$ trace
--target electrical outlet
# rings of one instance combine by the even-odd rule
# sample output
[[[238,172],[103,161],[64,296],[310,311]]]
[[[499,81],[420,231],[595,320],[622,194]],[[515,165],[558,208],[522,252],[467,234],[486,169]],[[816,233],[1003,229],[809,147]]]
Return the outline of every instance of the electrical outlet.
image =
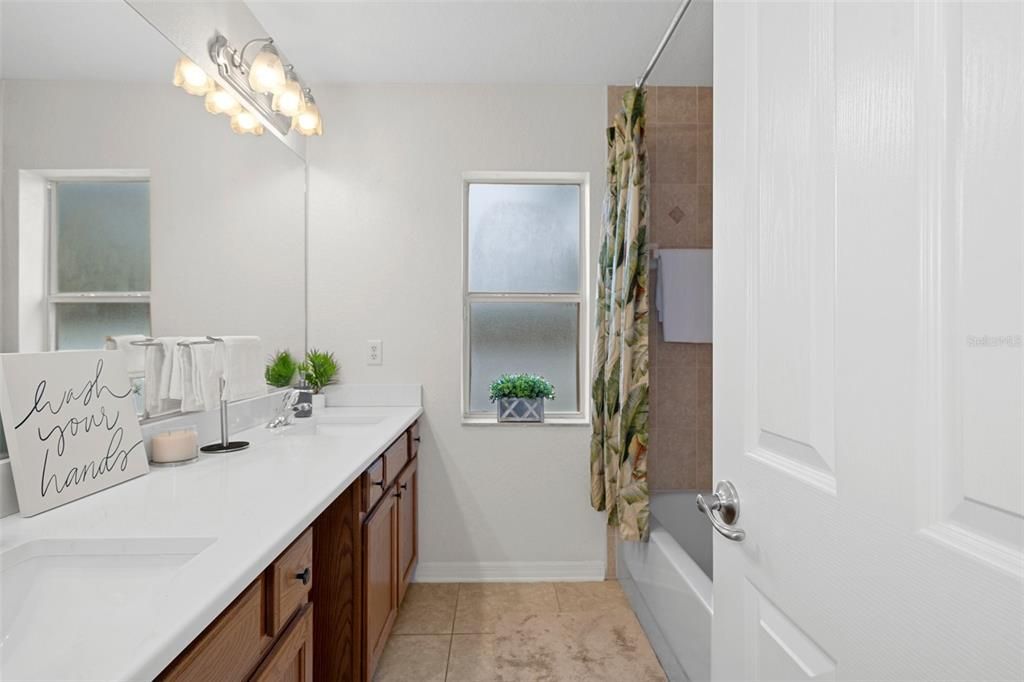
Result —
[[[367,340],[367,365],[381,365],[383,360],[382,345],[382,340]]]

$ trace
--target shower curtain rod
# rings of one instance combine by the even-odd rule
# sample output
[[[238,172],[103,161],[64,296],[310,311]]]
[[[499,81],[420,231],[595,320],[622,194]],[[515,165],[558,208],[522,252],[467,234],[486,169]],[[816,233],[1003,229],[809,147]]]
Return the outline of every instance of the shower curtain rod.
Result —
[[[638,90],[643,87],[674,33],[683,16],[693,0],[683,0],[675,14],[669,26],[657,47],[651,59],[643,73],[635,82],[635,86]]]

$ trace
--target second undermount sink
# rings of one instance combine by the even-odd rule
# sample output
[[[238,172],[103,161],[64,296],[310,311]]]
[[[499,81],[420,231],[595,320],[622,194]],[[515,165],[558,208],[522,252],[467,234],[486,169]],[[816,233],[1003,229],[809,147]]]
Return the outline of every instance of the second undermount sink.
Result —
[[[386,417],[378,415],[325,415],[306,420],[297,418],[292,425],[278,429],[278,433],[285,436],[342,435],[348,432],[353,428],[372,426],[381,423]]]
[[[213,543],[215,538],[140,538],[118,539],[41,539],[15,546],[0,554],[0,679],[47,679],[47,663],[57,650],[75,652],[79,642],[94,641],[95,633],[124,621],[127,611],[146,610],[157,598],[163,585],[185,564]],[[68,611],[87,615],[91,632],[82,632],[81,618],[67,618]],[[57,642],[59,646],[39,650],[43,642]]]
[[[384,416],[374,415],[335,415],[331,416],[318,417],[318,425],[322,426],[335,425],[373,425],[382,422],[385,418]]]

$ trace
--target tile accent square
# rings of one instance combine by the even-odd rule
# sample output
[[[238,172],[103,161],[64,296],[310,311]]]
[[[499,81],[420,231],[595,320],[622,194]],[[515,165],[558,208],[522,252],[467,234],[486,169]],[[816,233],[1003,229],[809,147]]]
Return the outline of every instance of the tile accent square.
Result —
[[[661,124],[690,123],[697,123],[699,114],[698,107],[698,88],[686,86],[661,86],[655,88],[657,103],[657,117],[654,122]]]

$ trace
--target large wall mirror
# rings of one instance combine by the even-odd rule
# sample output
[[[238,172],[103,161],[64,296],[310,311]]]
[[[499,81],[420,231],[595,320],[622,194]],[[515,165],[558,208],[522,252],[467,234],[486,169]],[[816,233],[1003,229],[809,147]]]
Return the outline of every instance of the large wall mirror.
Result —
[[[258,136],[233,133],[227,116],[208,113],[202,96],[192,96],[171,82],[181,51],[125,2],[40,2],[4,0],[0,20],[2,167],[2,283],[0,351],[31,352],[105,347],[107,337],[134,334],[160,336],[259,335],[266,353],[285,348],[300,356],[305,347],[305,162],[295,150],[270,133]]]

